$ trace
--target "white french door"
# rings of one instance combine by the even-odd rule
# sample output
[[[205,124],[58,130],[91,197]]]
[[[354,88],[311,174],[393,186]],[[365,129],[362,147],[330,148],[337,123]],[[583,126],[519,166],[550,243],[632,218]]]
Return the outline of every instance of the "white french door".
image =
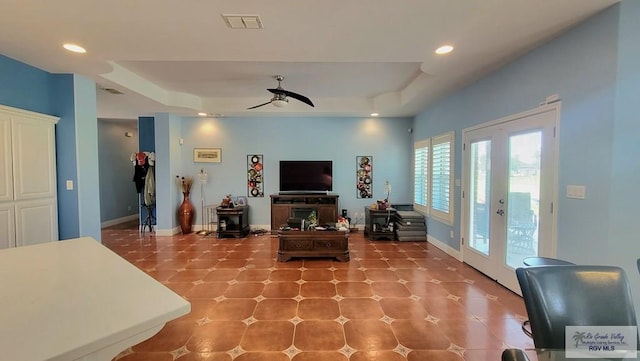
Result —
[[[555,256],[555,218],[553,212],[556,190],[556,155],[557,145],[556,130],[560,104],[554,104],[468,129],[463,132],[463,208],[462,215],[463,261],[520,295],[520,291],[515,274],[515,269],[522,266],[524,258],[538,255]]]

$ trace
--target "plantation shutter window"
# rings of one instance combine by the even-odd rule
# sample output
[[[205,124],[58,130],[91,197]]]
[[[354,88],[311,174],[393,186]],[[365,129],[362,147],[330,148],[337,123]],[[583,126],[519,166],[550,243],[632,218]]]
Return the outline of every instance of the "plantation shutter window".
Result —
[[[429,183],[430,173],[429,175],[430,139],[414,143],[414,204],[416,208],[428,214],[429,198]]]
[[[432,139],[431,168],[431,212],[432,216],[447,223],[453,223],[452,197],[453,185],[453,162],[452,155],[453,151],[454,133],[450,132]]]

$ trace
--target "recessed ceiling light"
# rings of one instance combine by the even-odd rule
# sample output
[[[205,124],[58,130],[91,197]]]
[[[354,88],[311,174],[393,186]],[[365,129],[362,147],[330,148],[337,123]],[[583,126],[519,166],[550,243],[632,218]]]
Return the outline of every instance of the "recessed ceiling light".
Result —
[[[374,113],[376,112],[369,114],[374,117],[380,116],[379,115],[379,113]]]
[[[82,54],[86,53],[86,50],[82,47],[78,45],[70,43],[65,43],[67,44],[63,44],[63,46],[66,50],[77,53],[82,53]]]
[[[204,116],[202,117],[209,115],[207,113],[203,112],[199,112],[198,115],[200,116]]]
[[[441,55],[447,54],[453,51],[454,47],[450,45],[445,45],[436,49],[435,52],[436,54]]]

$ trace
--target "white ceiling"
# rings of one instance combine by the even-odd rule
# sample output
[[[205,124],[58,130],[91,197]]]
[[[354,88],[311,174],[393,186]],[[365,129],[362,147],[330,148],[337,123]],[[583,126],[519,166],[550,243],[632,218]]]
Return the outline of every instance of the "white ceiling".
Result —
[[[374,111],[384,116],[412,116],[430,103],[473,81],[619,0],[282,0],[57,0],[0,0],[0,53],[52,73],[76,73],[94,79],[100,88],[113,88],[125,93],[120,96],[98,89],[98,114],[100,118],[129,119],[162,111],[194,116],[199,111],[230,116],[276,115],[337,116],[365,116]],[[284,74],[283,88],[309,97],[315,104],[315,109],[291,98],[288,107],[279,108],[269,105],[253,110],[245,108],[269,101],[272,95],[265,89],[278,86],[273,75]],[[254,14],[260,16],[264,29],[229,29],[221,14]],[[73,42],[84,46],[88,52],[82,56],[62,50],[63,42]],[[454,53],[438,57],[432,52],[442,44],[455,45]]]

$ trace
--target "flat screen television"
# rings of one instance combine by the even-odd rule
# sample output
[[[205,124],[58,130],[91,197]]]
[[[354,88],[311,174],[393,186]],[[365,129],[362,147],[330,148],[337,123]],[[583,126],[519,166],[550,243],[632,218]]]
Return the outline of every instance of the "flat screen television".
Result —
[[[332,191],[332,161],[305,161],[283,160],[279,163],[280,187],[280,192],[290,193],[294,193],[298,192],[302,193],[325,192]]]

